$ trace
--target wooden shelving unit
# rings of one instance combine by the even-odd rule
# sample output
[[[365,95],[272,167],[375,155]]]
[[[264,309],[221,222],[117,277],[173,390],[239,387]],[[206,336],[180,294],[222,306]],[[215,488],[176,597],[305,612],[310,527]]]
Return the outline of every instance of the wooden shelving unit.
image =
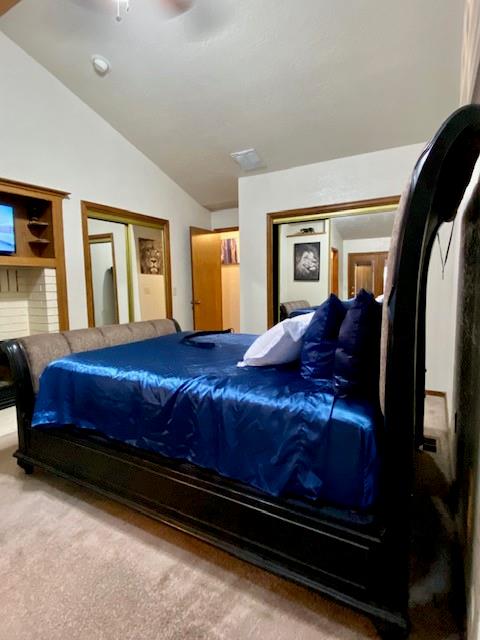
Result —
[[[286,235],[287,238],[296,237],[306,237],[314,235],[321,235],[325,234],[325,231],[314,231],[316,232],[301,233],[297,233]]]
[[[66,192],[27,184],[0,178],[0,202],[14,206],[16,251],[12,254],[0,255],[0,267],[9,267],[13,268],[22,267],[51,268],[56,270],[57,292],[60,330],[66,330],[69,326],[64,251],[62,209],[63,199],[70,195]]]

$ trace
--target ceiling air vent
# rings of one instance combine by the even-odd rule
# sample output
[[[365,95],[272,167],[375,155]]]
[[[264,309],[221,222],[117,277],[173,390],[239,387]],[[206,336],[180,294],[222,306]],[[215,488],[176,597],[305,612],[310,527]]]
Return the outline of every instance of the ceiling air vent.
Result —
[[[266,166],[264,162],[260,157],[255,149],[251,148],[253,149],[248,149],[237,152],[234,152],[230,154],[233,159],[239,164],[243,171],[253,171],[264,168]]]

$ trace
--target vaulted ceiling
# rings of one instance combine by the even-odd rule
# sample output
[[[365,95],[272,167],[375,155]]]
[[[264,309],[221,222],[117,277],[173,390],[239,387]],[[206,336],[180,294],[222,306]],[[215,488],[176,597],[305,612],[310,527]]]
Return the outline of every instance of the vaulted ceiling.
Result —
[[[237,178],[244,174],[228,155],[232,152],[255,146],[269,171],[426,140],[449,113],[458,106],[463,0],[198,0],[189,12],[170,20],[158,0],[131,0],[131,10],[122,22],[116,22],[114,0],[22,0],[0,19],[0,28],[135,145],[201,203],[215,209],[237,202]],[[91,55],[102,54],[111,62],[111,71],[104,79],[93,73]]]

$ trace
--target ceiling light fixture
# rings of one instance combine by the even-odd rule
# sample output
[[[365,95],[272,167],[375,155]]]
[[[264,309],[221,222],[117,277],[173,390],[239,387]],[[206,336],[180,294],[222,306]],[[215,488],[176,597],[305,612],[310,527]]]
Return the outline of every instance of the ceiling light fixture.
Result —
[[[257,149],[252,148],[236,152],[230,154],[233,159],[237,162],[244,171],[253,171],[267,167],[264,162],[260,157],[256,150]]]
[[[96,54],[92,56],[91,61],[94,69],[97,74],[103,77],[103,76],[107,75],[111,68],[110,62],[105,58],[100,55]]]

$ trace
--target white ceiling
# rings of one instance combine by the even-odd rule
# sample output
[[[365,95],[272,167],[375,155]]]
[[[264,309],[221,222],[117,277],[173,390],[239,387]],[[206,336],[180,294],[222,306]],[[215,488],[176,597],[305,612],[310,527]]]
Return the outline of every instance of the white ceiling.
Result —
[[[396,211],[389,211],[387,212],[377,212],[373,213],[341,217],[331,219],[331,224],[337,231],[342,238],[348,240],[370,238],[376,238],[391,237],[392,233],[395,215]]]
[[[237,201],[237,177],[244,175],[229,156],[230,152],[255,146],[269,171],[423,141],[430,137],[444,118],[458,105],[463,0],[198,0],[191,12],[167,21],[158,0],[131,0],[132,10],[122,23],[116,23],[114,0],[23,0],[0,19],[0,28],[124,135],[201,203],[215,209],[229,206]],[[112,72],[103,79],[94,74],[89,60],[94,52],[110,59]]]

